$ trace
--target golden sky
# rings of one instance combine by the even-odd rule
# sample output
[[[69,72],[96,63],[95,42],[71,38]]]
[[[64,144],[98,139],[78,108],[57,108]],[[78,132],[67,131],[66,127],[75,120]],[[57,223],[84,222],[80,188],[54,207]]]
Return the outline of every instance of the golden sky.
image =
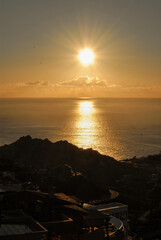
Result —
[[[34,0],[0,0],[0,73],[0,97],[107,97],[161,97],[161,0],[121,0],[67,0]],[[92,49],[95,56],[94,63],[86,67],[82,65],[78,59],[79,50],[87,48]]]

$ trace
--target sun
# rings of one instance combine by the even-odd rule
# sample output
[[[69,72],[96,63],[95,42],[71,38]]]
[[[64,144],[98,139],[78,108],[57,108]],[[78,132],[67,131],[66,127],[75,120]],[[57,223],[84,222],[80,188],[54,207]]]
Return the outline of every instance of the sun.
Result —
[[[86,66],[90,65],[94,63],[94,60],[95,56],[92,50],[88,48],[81,50],[78,56],[78,58],[82,65]]]

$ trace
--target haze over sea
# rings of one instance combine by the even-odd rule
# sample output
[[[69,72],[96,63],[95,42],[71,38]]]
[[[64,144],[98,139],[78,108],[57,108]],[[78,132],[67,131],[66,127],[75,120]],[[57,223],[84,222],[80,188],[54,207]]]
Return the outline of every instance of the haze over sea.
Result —
[[[56,99],[0,99],[0,145],[8,144],[16,140],[21,136],[30,135],[34,138],[47,138],[53,142],[61,140],[65,140],[78,146],[84,148],[92,148],[102,153],[113,157],[118,160],[128,158],[135,156],[145,156],[151,154],[159,153],[161,150],[161,99],[95,99],[89,98],[67,99],[62,98]]]

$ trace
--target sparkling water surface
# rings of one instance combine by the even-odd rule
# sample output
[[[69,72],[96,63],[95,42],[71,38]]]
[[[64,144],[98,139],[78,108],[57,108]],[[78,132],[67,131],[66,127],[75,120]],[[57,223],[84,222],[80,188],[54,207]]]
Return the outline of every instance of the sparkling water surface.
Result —
[[[8,144],[16,140],[21,136],[30,135],[34,138],[47,138],[53,142],[61,140],[65,140],[78,146],[84,148],[92,148],[103,154],[110,155],[118,160],[136,156],[145,156],[152,154],[159,153],[161,150],[161,99],[94,99],[90,98],[68,99],[56,99],[0,99],[0,145]]]

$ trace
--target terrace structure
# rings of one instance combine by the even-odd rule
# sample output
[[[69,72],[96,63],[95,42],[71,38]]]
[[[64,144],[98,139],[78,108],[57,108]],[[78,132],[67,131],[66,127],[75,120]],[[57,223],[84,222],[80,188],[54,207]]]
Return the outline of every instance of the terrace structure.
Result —
[[[11,211],[2,211],[1,213],[0,226],[0,239],[3,240],[47,240],[48,232],[45,228],[32,218],[21,211],[19,210],[15,210]]]
[[[128,239],[128,206],[121,203],[115,202],[112,203],[99,205],[97,205],[83,204],[83,208],[87,210],[96,210],[99,212],[110,215],[110,219],[109,223],[111,223],[116,231],[116,233],[122,230],[124,231],[124,238],[125,240]]]
[[[48,239],[57,240],[57,239],[64,240],[91,240],[97,239],[102,240],[107,239],[111,239],[124,240],[124,227],[116,228],[114,224],[110,220],[109,213],[97,210],[95,206],[90,204],[94,208],[84,208],[83,202],[77,198],[68,196],[62,193],[46,193],[31,191],[23,191],[21,192],[17,192],[3,193],[3,209],[20,209],[40,223],[44,228],[48,230]],[[118,219],[121,225],[122,222]]]

